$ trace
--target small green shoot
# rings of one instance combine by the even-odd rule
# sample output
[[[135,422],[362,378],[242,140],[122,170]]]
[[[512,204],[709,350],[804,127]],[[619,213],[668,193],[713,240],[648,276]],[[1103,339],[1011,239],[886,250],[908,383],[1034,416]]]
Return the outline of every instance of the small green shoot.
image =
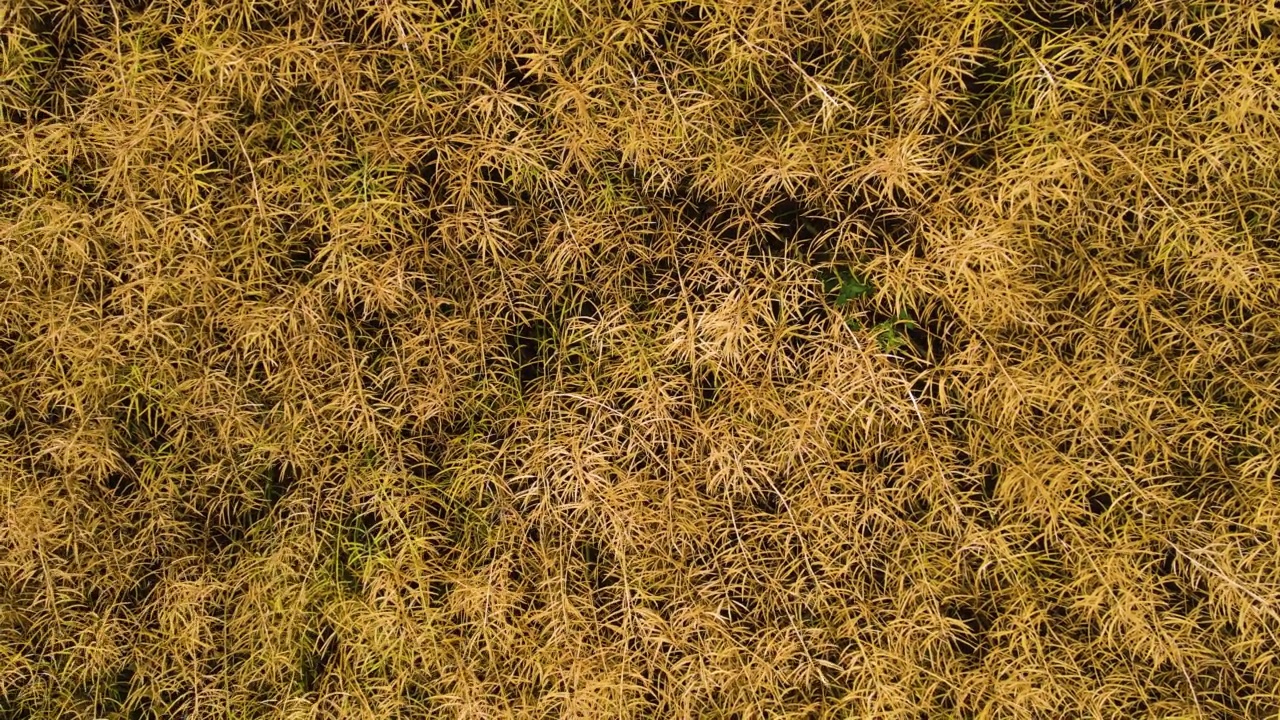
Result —
[[[858,274],[850,268],[836,268],[823,273],[822,277],[824,292],[828,295],[836,295],[833,304],[838,308],[845,307],[854,300],[869,297],[875,289],[870,280]]]
[[[824,292],[828,297],[833,297],[832,304],[837,308],[848,308],[854,301],[870,297],[874,291],[874,286],[870,279],[851,268],[845,267],[838,267],[823,272],[821,276]],[[869,330],[884,352],[892,352],[910,343],[903,331],[917,327],[906,310],[900,309],[895,317],[872,325]],[[864,329],[863,323],[855,317],[847,315],[845,321],[849,328],[855,331],[860,331]]]
[[[904,346],[909,344],[909,340],[903,331],[919,327],[905,311],[900,310],[895,318],[878,323],[870,329],[883,351],[892,352]]]

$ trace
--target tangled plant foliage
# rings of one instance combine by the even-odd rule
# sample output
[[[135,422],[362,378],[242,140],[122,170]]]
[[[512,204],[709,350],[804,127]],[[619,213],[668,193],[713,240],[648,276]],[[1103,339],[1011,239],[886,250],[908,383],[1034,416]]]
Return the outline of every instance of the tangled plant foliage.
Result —
[[[1276,0],[647,0],[595,3],[529,0],[5,0],[0,18],[0,718],[1275,718],[1280,710],[1280,7]]]

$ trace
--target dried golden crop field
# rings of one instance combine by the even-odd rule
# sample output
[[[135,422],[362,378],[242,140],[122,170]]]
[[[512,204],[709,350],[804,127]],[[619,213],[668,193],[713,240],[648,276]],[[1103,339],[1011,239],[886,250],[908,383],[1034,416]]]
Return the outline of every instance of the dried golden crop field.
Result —
[[[0,0],[0,718],[1277,718],[1280,699],[1280,1],[1230,0]]]

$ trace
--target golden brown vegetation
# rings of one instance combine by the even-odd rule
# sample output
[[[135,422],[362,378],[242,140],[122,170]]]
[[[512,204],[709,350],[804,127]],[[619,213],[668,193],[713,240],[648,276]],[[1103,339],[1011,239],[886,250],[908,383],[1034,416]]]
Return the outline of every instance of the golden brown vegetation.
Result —
[[[0,19],[0,717],[842,718],[1275,717],[1280,700],[1280,4],[1254,1],[658,0],[600,5],[549,0],[7,0]]]

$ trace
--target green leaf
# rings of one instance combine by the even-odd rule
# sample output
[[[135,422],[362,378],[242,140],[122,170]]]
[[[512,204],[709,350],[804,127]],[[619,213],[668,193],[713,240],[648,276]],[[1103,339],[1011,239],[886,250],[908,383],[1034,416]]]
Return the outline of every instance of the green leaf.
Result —
[[[907,343],[906,338],[891,327],[877,335],[877,340],[882,350],[886,352],[891,352],[901,347]]]
[[[919,326],[904,311],[900,311],[895,318],[878,323],[871,328],[871,332],[876,338],[882,350],[886,352],[891,352],[909,344],[909,340],[899,329],[912,329]]]
[[[874,288],[870,281],[849,268],[836,268],[836,269],[824,272],[822,279],[825,294],[836,294],[833,304],[837,307],[844,307],[854,300],[863,298],[872,294]]]

